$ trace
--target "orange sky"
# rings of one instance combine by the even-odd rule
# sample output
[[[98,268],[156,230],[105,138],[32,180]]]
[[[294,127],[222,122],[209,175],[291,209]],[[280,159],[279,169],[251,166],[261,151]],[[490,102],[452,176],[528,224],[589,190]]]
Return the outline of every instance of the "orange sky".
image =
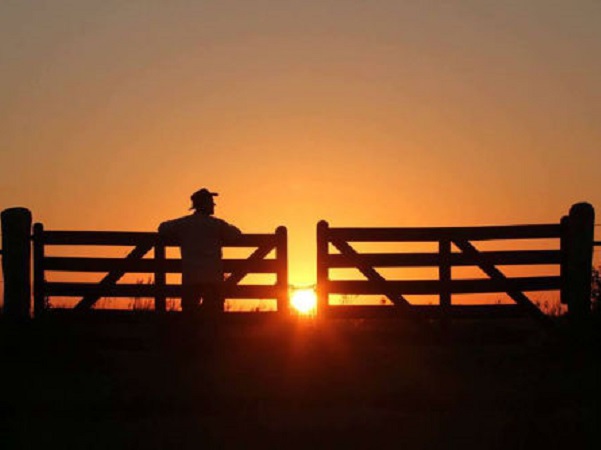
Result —
[[[0,6],[0,52],[2,56],[0,116],[0,207],[26,206],[50,229],[153,230],[161,220],[187,213],[189,194],[203,185],[220,192],[217,214],[248,232],[272,232],[280,223],[289,227],[291,282],[297,284],[314,282],[315,224],[325,218],[334,226],[431,226],[557,222],[573,202],[585,200],[601,207],[601,58],[601,5],[597,0],[505,2],[462,1],[420,2],[338,0],[306,1],[79,1],[57,0],[4,2]]]

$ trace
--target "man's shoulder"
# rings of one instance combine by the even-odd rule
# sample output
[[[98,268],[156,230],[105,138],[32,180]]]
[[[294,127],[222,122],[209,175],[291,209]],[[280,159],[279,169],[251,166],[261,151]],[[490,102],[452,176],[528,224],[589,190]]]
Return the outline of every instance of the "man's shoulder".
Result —
[[[217,222],[222,237],[225,241],[229,241],[237,239],[242,233],[240,229],[224,220],[223,219],[215,218]]]
[[[186,215],[188,216],[184,216],[162,222],[159,226],[159,230],[164,229],[172,229],[190,222],[192,216],[190,215]]]
[[[223,219],[216,217],[213,216],[212,218],[220,225],[226,227],[228,227],[237,228],[232,224]]]
[[[218,217],[212,216],[208,216],[208,219],[212,222],[221,225],[228,225],[228,221],[227,223],[225,220]]]
[[[240,230],[223,219],[213,216],[196,214],[189,215],[166,221],[159,225],[159,231],[166,234],[177,233],[185,233],[189,230],[211,229],[220,230],[220,232],[229,233],[241,233]]]
[[[167,221],[168,226],[173,227],[184,226],[215,226],[215,227],[232,226],[227,222],[219,217],[198,214],[189,215]]]
[[[175,224],[188,222],[192,216],[190,215],[188,215],[184,216],[167,220],[162,223],[163,224]]]

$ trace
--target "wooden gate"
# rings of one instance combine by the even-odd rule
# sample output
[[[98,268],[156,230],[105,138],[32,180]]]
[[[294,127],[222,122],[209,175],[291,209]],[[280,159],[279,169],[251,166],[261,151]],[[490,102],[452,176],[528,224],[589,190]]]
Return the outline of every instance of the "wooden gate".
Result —
[[[74,231],[45,231],[42,224],[36,223],[33,228],[34,288],[34,313],[37,318],[47,309],[49,297],[70,297],[79,298],[73,309],[78,311],[92,309],[101,297],[120,298],[153,298],[155,311],[166,311],[166,298],[181,298],[182,289],[180,284],[166,284],[167,273],[181,273],[181,259],[166,259],[166,247],[177,246],[176,242],[159,237],[158,233],[150,232]],[[226,243],[226,247],[249,247],[255,249],[247,259],[224,259],[225,274],[224,291],[226,299],[277,299],[277,314],[288,312],[288,282],[287,231],[285,227],[278,227],[274,234],[244,234],[233,242]],[[115,246],[130,247],[132,251],[124,258],[64,256],[46,256],[48,246]],[[62,281],[46,281],[46,272],[66,272],[75,273],[98,272],[106,274],[100,282]],[[274,274],[276,279],[275,284],[239,284],[245,276],[253,273]],[[126,273],[153,274],[153,281],[148,284],[126,284],[118,282]],[[152,258],[144,258],[152,249]],[[275,254],[274,258],[266,258],[271,252]]]
[[[589,204],[575,205],[559,224],[433,228],[332,228],[323,220],[317,224],[317,289],[319,314],[328,317],[380,318],[399,317],[430,319],[531,316],[547,326],[551,326],[549,319],[524,292],[561,290],[561,299],[573,311],[590,308],[590,285],[592,245],[592,235],[594,212]],[[360,253],[353,247],[353,243],[380,243],[385,242],[435,243],[437,251],[428,253]],[[555,239],[555,249],[480,251],[477,242],[508,240],[536,240]],[[416,268],[437,268],[438,278],[431,280],[387,280],[377,269],[384,268]],[[505,293],[512,300],[513,304],[453,304],[453,294]],[[507,277],[498,266],[556,266],[558,275],[548,276]],[[354,305],[332,304],[329,299],[331,294],[348,295],[380,295],[391,303],[386,305]],[[480,269],[488,277],[481,279],[453,279],[452,268],[470,266]],[[366,279],[330,279],[330,269],[357,268]],[[438,297],[438,304],[426,305],[411,304],[407,299],[408,295]]]

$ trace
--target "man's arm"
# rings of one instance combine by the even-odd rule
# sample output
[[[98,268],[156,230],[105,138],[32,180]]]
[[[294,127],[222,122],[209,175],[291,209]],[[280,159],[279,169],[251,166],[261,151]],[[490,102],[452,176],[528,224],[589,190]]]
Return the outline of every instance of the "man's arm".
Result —
[[[221,223],[221,237],[224,242],[233,242],[239,238],[242,234],[241,230],[235,226],[228,223],[222,220]]]

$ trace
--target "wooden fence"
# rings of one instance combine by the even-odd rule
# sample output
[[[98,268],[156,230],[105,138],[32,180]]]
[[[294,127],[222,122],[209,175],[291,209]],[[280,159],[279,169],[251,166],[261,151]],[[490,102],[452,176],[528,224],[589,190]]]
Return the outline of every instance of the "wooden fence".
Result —
[[[166,311],[166,298],[181,298],[182,292],[181,284],[166,284],[167,274],[181,274],[181,259],[166,258],[166,247],[178,245],[173,241],[167,240],[152,232],[70,231],[45,231],[42,223],[33,225],[33,267],[34,315],[39,318],[47,308],[47,299],[53,297],[70,297],[79,298],[73,310],[90,310],[100,298],[154,298],[154,310]],[[277,299],[277,313],[286,313],[288,309],[287,231],[285,227],[278,227],[274,234],[244,234],[234,242],[226,243],[226,247],[250,247],[255,249],[247,259],[224,259],[224,269],[227,278],[224,283],[224,296],[229,299]],[[47,256],[47,249],[52,246],[120,246],[133,248],[125,258],[58,256]],[[47,272],[66,272],[75,273],[98,272],[106,274],[100,282],[62,281],[47,281]],[[252,273],[275,274],[276,280],[274,284],[239,284],[245,276]],[[148,284],[129,284],[117,282],[128,273],[153,275],[153,282]],[[273,250],[276,256],[271,259],[266,258]],[[143,257],[153,250],[152,257]]]
[[[404,317],[420,319],[438,318],[531,316],[548,325],[548,318],[524,292],[559,290],[563,302],[567,303],[570,312],[574,314],[590,308],[590,288],[592,257],[594,211],[589,204],[578,204],[557,224],[504,226],[436,228],[333,228],[325,221],[318,222],[317,231],[317,289],[319,314],[327,317],[346,318],[354,317],[365,318]],[[429,253],[360,253],[352,245],[358,242],[364,243],[401,242],[435,243],[438,251]],[[558,243],[556,248],[541,250],[480,251],[476,242],[482,241],[556,239]],[[436,268],[439,276],[433,280],[388,280],[378,272],[378,268],[416,268]],[[453,304],[453,296],[459,294],[481,294],[486,293],[506,293],[514,304],[497,304],[463,305]],[[508,277],[497,266],[526,266],[545,265],[558,267],[559,276]],[[348,295],[379,295],[389,300],[392,305],[356,305],[332,304],[329,299],[331,294]],[[469,266],[480,268],[489,277],[482,279],[452,279],[452,268]],[[366,279],[330,279],[330,269],[357,268]],[[405,298],[409,295],[433,295],[438,297],[438,303],[433,305],[413,305]],[[331,246],[339,252],[331,252]]]
[[[547,324],[548,319],[527,296],[525,292],[559,290],[570,317],[583,320],[591,314],[591,288],[593,247],[600,244],[594,240],[594,209],[589,203],[578,203],[558,224],[447,228],[331,228],[324,220],[317,225],[317,280],[318,314],[327,317],[386,317],[439,318],[530,315]],[[4,277],[4,316],[12,320],[25,320],[30,317],[31,253],[33,242],[33,260],[34,314],[40,317],[46,310],[48,297],[77,297],[76,310],[91,309],[101,297],[153,298],[156,311],[166,311],[166,298],[181,298],[181,285],[167,284],[167,274],[181,273],[181,260],[166,258],[166,248],[177,243],[161,240],[156,233],[68,231],[46,231],[40,223],[35,225],[31,235],[31,212],[24,208],[10,208],[2,212],[2,265]],[[276,299],[278,313],[288,313],[288,277],[287,232],[285,227],[279,227],[274,234],[248,234],[229,246],[255,248],[248,259],[225,259],[225,297],[233,299]],[[49,246],[127,246],[132,249],[125,258],[76,257],[52,256],[46,252]],[[357,242],[434,242],[438,250],[430,253],[359,253],[352,245]],[[560,244],[545,250],[482,251],[478,249],[480,241],[508,240],[555,239]],[[378,268],[432,267],[439,273],[435,280],[385,280]],[[460,305],[452,302],[455,294],[505,293],[514,303],[505,305]],[[370,294],[386,297],[393,306],[332,305],[329,300],[331,294],[352,295]],[[508,277],[498,267],[552,265],[559,267],[559,276]],[[106,274],[100,282],[90,283],[79,281],[47,281],[47,272],[64,272],[68,273],[101,272]],[[357,268],[366,280],[330,280],[330,269]],[[457,279],[452,276],[452,268],[475,267],[487,274],[488,279]],[[239,282],[249,273],[275,274],[275,284],[245,285]],[[152,274],[154,281],[149,284],[117,283],[127,273]],[[433,295],[439,297],[436,305],[413,305],[406,299],[410,295]],[[330,253],[330,245],[338,249],[339,253]],[[273,259],[266,258],[272,250],[276,254]],[[144,257],[152,251],[152,257]]]

